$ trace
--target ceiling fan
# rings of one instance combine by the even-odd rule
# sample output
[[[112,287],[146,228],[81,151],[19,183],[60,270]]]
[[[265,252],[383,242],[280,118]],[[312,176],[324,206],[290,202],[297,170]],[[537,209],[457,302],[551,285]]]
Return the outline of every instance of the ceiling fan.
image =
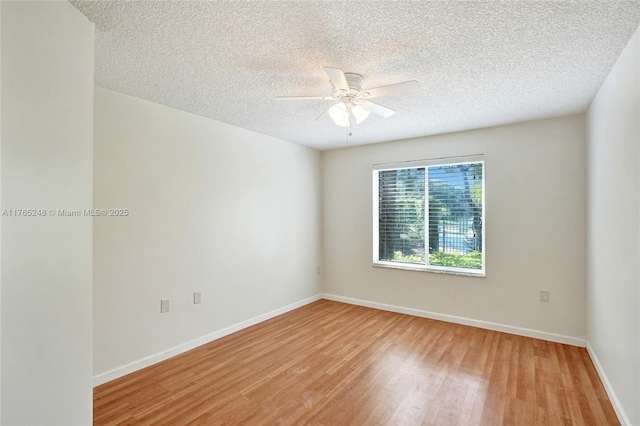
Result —
[[[281,100],[328,100],[337,102],[315,120],[330,117],[336,125],[348,127],[352,124],[351,115],[355,120],[356,125],[362,123],[372,112],[385,118],[392,116],[396,111],[368,100],[377,97],[416,91],[420,89],[418,82],[414,80],[363,90],[362,87],[364,80],[363,76],[355,73],[345,73],[340,68],[324,67],[333,87],[332,96],[284,96],[275,98]]]

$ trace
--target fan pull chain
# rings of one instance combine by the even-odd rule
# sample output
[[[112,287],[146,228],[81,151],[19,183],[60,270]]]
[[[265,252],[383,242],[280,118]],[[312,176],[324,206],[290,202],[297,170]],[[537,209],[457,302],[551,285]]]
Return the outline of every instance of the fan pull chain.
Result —
[[[347,128],[346,144],[349,144],[349,137],[352,136],[351,127],[351,123],[349,120],[349,124]]]

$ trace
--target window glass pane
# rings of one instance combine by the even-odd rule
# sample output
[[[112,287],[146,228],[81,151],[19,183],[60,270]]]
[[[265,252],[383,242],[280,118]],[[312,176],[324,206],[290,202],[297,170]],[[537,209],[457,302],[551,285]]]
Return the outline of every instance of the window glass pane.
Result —
[[[425,234],[424,230],[425,220],[425,168],[413,168],[411,169],[404,169],[380,171],[378,175],[379,191],[378,215],[379,219],[379,260],[384,261],[425,264]]]
[[[482,204],[483,194],[482,175],[483,163],[461,164],[428,167],[429,213],[429,264],[437,266],[448,266],[461,268],[482,269]]]

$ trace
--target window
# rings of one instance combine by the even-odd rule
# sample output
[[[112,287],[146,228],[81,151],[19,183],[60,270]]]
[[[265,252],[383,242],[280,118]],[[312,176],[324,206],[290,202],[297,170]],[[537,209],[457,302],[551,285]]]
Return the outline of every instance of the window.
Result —
[[[373,253],[374,265],[399,268],[484,276],[484,164],[482,156],[473,156],[375,165],[373,171],[373,224],[374,244]]]

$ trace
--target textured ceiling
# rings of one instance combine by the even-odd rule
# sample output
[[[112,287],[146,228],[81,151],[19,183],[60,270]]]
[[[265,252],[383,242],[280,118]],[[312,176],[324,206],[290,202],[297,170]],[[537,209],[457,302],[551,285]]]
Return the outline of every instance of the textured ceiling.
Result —
[[[470,129],[560,115],[584,112],[640,22],[640,1],[554,2],[545,1],[471,2],[445,1],[302,1],[288,2],[254,1],[170,1],[70,1],[96,25],[96,81],[97,85],[303,145],[321,149],[345,147],[346,130],[328,121],[314,121],[332,104],[326,100],[276,101],[275,96],[331,95],[331,87],[322,67],[330,66],[364,75],[364,89],[409,80],[419,80],[420,92],[379,98],[375,101],[398,112],[387,120],[373,115],[363,123],[352,128],[351,145],[379,142]]]

